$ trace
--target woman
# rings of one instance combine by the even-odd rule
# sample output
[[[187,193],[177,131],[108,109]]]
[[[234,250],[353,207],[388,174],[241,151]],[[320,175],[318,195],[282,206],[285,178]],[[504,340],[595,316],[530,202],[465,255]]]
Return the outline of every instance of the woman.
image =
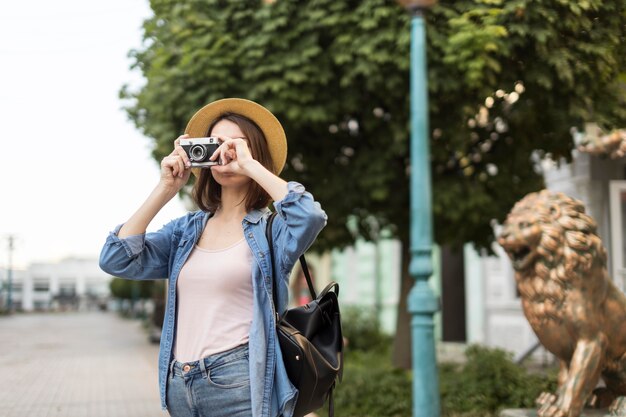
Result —
[[[100,257],[101,268],[112,275],[133,279],[169,279],[168,296],[159,354],[159,382],[162,407],[174,417],[209,416],[291,417],[297,394],[286,374],[275,332],[275,316],[272,300],[272,284],[277,286],[277,312],[287,307],[289,273],[300,255],[309,247],[326,222],[326,215],[301,184],[283,181],[279,176],[286,159],[286,139],[281,124],[267,109],[251,101],[240,99],[223,99],[205,106],[192,117],[184,135],[176,140],[171,154],[162,160],[160,181],[145,202],[127,222],[115,228],[106,241]],[[181,138],[215,136],[222,142],[210,159],[221,163],[206,169],[192,169],[197,178],[192,194],[200,210],[172,221],[155,233],[145,233],[147,226],[158,212],[189,180],[191,169],[190,161],[179,143]],[[272,270],[269,264],[269,247],[264,233],[271,199],[278,214],[273,224],[275,264]]]

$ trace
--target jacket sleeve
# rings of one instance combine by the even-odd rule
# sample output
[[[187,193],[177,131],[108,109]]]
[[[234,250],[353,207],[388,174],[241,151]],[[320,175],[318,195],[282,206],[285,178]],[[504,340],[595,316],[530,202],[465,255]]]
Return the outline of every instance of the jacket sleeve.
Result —
[[[177,219],[168,223],[156,232],[147,233],[121,238],[117,237],[122,225],[118,225],[109,235],[101,251],[99,263],[101,269],[111,275],[123,278],[136,280],[157,279],[168,279],[171,251],[173,246],[180,237],[176,233],[178,222],[182,219]]]
[[[273,226],[275,235],[280,236],[276,243],[279,247],[275,248],[277,254],[282,254],[280,264],[282,273],[288,274],[299,257],[309,248],[325,225],[327,220],[326,214],[310,193],[305,190],[304,186],[296,182],[288,182],[288,194],[280,201],[273,203],[281,221],[275,222]]]

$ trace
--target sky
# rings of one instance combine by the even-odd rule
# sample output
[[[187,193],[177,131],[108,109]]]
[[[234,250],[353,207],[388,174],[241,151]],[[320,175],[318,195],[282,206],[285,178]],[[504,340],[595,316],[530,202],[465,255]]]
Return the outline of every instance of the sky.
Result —
[[[159,181],[159,165],[150,155],[152,142],[141,134],[126,117],[118,93],[123,84],[142,85],[141,73],[129,70],[131,62],[127,55],[131,49],[141,47],[141,24],[151,13],[147,0],[56,0],[0,1],[0,194],[0,268],[6,268],[9,262],[8,235],[14,235],[13,268],[24,268],[34,262],[56,262],[67,257],[97,257],[109,231],[126,220],[138,208]],[[171,219],[183,215],[186,209],[176,197],[154,219],[148,230],[156,230]]]

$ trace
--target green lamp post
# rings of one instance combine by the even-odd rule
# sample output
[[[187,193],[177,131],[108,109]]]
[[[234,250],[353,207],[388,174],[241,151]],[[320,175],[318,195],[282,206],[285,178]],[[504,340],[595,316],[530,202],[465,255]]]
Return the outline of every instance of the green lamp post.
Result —
[[[439,310],[439,302],[428,283],[433,271],[432,260],[432,223],[431,182],[429,144],[427,71],[426,58],[426,36],[424,11],[435,4],[437,0],[397,0],[411,13],[410,90],[411,114],[411,143],[410,147],[411,169],[410,199],[411,211],[411,259],[409,269],[410,275],[416,280],[408,298],[408,308],[411,315],[413,384],[413,417],[440,417],[439,385],[435,350],[434,329],[434,313]]]

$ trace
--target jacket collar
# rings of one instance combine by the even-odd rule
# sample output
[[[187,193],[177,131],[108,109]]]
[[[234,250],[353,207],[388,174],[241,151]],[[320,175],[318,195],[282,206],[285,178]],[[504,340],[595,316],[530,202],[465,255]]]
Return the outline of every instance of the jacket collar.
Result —
[[[267,208],[262,208],[264,209],[256,209],[249,212],[243,219],[249,223],[253,223],[255,224],[259,222],[264,216],[270,212],[271,211]]]
[[[256,209],[251,211],[244,217],[244,221],[251,223],[256,224],[264,217],[270,213],[270,211],[267,207],[262,209]],[[200,215],[198,219],[197,229],[198,235],[203,230],[208,220],[213,214],[207,212],[199,211]]]

